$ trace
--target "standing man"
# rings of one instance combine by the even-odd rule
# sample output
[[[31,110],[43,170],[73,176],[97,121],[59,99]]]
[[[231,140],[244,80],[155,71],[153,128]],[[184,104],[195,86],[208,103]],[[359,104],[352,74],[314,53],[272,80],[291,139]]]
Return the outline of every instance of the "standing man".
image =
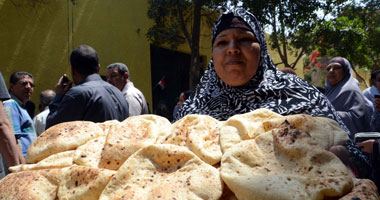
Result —
[[[33,118],[33,120],[37,135],[38,136],[45,131],[46,123],[46,119],[50,111],[49,109],[49,105],[54,98],[56,94],[53,90],[45,90],[40,93],[40,98],[39,109],[40,113]]]
[[[128,111],[128,104],[119,90],[110,84],[102,80],[99,74],[98,75],[100,66],[98,60],[98,56],[96,52],[92,47],[85,45],[81,45],[72,51],[70,57],[72,81],[67,78],[66,74],[60,78],[56,86],[56,95],[52,102],[49,106],[50,112],[47,118],[46,125],[46,129],[59,123],[70,121],[82,120],[96,122],[103,122],[109,120],[117,120],[121,121],[125,119],[129,116]],[[71,88],[73,81],[77,85]]]
[[[144,114],[149,114],[149,109],[145,98],[142,92],[133,86],[135,85],[130,81],[129,77],[129,72],[128,68],[125,64],[121,63],[113,63],[107,67],[107,81],[119,89],[123,94],[125,98],[129,104],[129,115],[134,116]]]
[[[374,71],[376,72],[371,73],[370,83],[371,87],[368,88],[363,91],[363,95],[367,98],[372,102],[374,102],[375,98],[374,96],[380,94],[380,70]]]
[[[12,126],[14,131],[15,136],[20,147],[24,157],[25,157],[28,149],[31,144],[36,138],[36,134],[32,119],[25,108],[25,103],[31,98],[35,86],[34,83],[33,76],[27,72],[19,71],[12,74],[11,73],[9,91],[12,98],[4,102],[4,109],[8,119]]]

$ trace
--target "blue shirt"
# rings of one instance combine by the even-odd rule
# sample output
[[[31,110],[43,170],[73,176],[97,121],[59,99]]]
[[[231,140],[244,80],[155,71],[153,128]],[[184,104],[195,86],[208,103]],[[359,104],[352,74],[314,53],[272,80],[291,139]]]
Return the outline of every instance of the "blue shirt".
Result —
[[[82,120],[96,122],[103,122],[109,120],[117,120],[122,121],[129,116],[129,111],[128,113],[129,106],[121,91],[112,85],[102,80],[99,74],[93,74],[86,77],[81,83],[76,86],[71,88],[65,95],[57,94],[49,106],[50,112],[46,121],[46,129],[59,123],[70,121]]]
[[[372,86],[368,88],[363,91],[363,95],[366,97],[372,102],[374,101],[374,97],[375,95],[379,95],[380,94],[379,91],[375,86]]]
[[[25,157],[28,149],[31,144],[36,138],[37,137],[33,123],[33,122],[27,111],[18,99],[12,95],[10,96],[13,98],[3,102],[4,104],[4,109],[7,117],[12,126],[18,143],[20,147],[24,157]]]

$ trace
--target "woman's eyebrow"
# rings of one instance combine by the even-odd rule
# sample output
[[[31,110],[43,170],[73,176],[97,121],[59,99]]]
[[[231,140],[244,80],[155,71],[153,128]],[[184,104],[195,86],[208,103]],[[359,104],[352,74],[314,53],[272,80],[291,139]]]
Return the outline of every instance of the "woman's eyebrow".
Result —
[[[228,35],[226,34],[219,34],[215,39],[221,38],[222,37],[226,37]]]

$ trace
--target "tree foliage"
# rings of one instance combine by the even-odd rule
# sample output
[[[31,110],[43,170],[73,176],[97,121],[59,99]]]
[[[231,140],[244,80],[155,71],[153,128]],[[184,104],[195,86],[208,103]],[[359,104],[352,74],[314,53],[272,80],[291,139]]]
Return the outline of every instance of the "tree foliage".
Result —
[[[304,54],[311,52],[316,41],[312,31],[317,25],[319,23],[325,19],[326,15],[318,16],[317,11],[323,10],[323,13],[332,13],[334,9],[335,9],[342,4],[342,0],[329,0],[325,1],[315,0],[248,0],[243,2],[243,7],[249,8],[250,10],[266,28],[267,30],[271,30],[269,44],[271,48],[276,50],[280,56],[282,63],[275,63],[278,64],[282,64],[286,67],[294,68]],[[295,61],[291,63],[289,59],[290,54],[296,57]]]
[[[360,4],[351,3],[346,5],[340,11],[337,17],[331,20],[325,22],[316,27],[315,32],[316,37],[319,38],[317,45],[318,50],[324,55],[335,56],[344,56],[355,66],[373,71],[379,69],[380,59],[380,0],[371,0],[367,2],[362,1]]]
[[[148,17],[154,20],[154,24],[148,31],[147,36],[150,41],[155,45],[169,44],[172,49],[176,49],[178,45],[187,42],[191,50],[191,58],[189,80],[190,89],[194,89],[200,78],[200,70],[201,66],[199,52],[200,30],[202,19],[204,23],[211,25],[215,19],[215,16],[219,16],[220,7],[226,6],[227,0],[149,0]]]

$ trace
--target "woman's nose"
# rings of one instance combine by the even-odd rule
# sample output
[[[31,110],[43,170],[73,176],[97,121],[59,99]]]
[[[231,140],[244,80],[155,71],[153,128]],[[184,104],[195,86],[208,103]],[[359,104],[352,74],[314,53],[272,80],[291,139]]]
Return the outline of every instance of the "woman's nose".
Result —
[[[237,44],[237,41],[233,40],[232,39],[228,45],[228,52],[226,53],[231,54],[236,54],[240,53],[240,50]]]

